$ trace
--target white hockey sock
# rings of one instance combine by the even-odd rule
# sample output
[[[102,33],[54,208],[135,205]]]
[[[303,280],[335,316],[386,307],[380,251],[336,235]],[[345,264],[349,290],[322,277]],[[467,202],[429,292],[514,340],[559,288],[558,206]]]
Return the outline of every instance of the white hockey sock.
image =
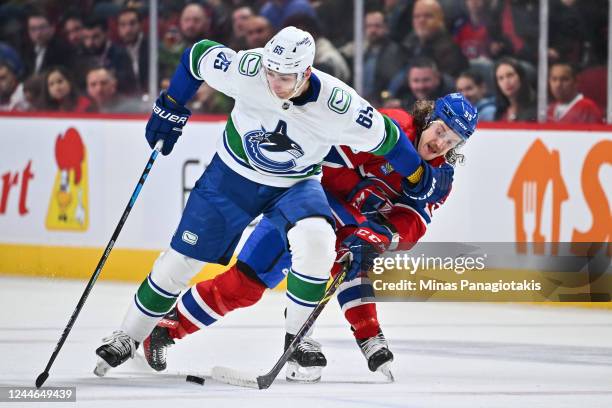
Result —
[[[185,256],[173,250],[169,249],[161,254],[155,263],[151,272],[139,287],[128,309],[120,329],[126,333],[136,341],[141,342],[148,336],[159,321],[174,305],[181,291],[187,287],[191,278],[201,270],[205,263]]]
[[[295,334],[306,320],[311,311],[323,297],[331,268],[335,258],[335,234],[332,227],[324,218],[314,217],[301,220],[288,232],[287,237],[290,245],[292,256],[292,266],[287,277],[287,304],[286,331],[291,334]]]

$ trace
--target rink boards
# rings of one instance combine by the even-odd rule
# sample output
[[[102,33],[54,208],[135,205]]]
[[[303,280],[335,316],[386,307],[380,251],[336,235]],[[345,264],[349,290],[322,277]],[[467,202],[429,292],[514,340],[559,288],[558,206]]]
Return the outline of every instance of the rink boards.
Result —
[[[81,278],[90,276],[134,188],[150,152],[143,135],[146,118],[88,117],[24,117],[2,116],[0,120],[3,148],[0,152],[0,273]],[[612,128],[603,126],[585,130],[536,126],[503,129],[484,125],[462,150],[466,157],[465,164],[457,168],[453,190],[446,204],[435,213],[425,239],[434,242],[462,242],[571,241],[609,242],[612,235],[612,216],[609,209],[612,192]],[[191,120],[171,155],[157,160],[104,270],[102,279],[136,281],[145,276],[157,254],[167,246],[176,226],[189,191],[211,158],[224,127],[223,117]],[[206,269],[205,274],[216,274],[221,268]]]

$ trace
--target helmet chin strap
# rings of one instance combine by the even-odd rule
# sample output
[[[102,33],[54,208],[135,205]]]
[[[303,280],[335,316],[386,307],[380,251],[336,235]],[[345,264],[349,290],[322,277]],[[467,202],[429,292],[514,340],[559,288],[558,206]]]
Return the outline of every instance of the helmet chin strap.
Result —
[[[305,82],[305,77],[304,73],[299,73],[301,74],[297,74],[296,83],[294,86],[292,94],[286,99],[281,99],[284,103],[293,98],[297,96],[298,92]]]

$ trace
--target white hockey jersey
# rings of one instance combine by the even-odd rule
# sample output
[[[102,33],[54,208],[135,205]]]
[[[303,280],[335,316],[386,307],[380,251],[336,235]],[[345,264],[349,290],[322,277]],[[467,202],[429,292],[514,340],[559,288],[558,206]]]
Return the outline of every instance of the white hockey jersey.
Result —
[[[232,169],[244,177],[262,184],[278,187],[289,187],[307,178],[321,178],[321,162],[333,145],[346,145],[357,151],[365,151],[383,155],[392,149],[399,137],[399,130],[391,120],[374,109],[351,88],[335,78],[313,68],[311,80],[312,95],[309,101],[300,105],[279,99],[269,89],[262,65],[262,48],[236,52],[214,41],[204,40],[193,45],[190,56],[190,71],[193,76],[235,100],[235,105],[228,120],[223,136],[218,143],[217,152],[222,160]]]

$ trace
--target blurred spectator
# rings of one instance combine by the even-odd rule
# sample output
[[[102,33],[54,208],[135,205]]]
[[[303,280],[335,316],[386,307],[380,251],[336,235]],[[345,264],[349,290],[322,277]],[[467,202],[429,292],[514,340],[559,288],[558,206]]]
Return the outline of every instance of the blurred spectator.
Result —
[[[94,67],[89,69],[86,75],[86,83],[87,95],[95,105],[90,110],[105,113],[136,112],[143,112],[150,108],[150,106],[144,106],[142,101],[135,99],[130,99],[124,96],[118,94],[117,89],[118,85],[118,81],[112,71],[105,67]]]
[[[317,18],[315,12],[312,6],[308,0],[268,0],[261,8],[259,14],[267,19],[271,23],[275,30],[278,30],[285,25],[285,20],[290,17],[297,14],[307,14],[314,18]]]
[[[384,0],[384,9],[390,37],[394,42],[401,42],[412,30],[412,15],[414,4],[414,0]]]
[[[608,40],[609,4],[609,0],[591,0],[576,2],[586,23],[587,37],[588,41],[585,45],[587,49],[585,50],[584,59],[581,63],[582,68],[595,65],[605,65],[607,60]]]
[[[385,107],[401,107],[408,111],[417,100],[434,100],[446,94],[455,92],[454,84],[448,77],[444,77],[440,72],[435,62],[428,58],[422,57],[414,60],[406,72],[404,82],[395,95],[396,101],[391,100],[384,104]],[[397,100],[400,100],[398,105]]]
[[[65,40],[74,50],[78,50],[82,49],[83,42],[82,38],[83,22],[81,16],[75,13],[70,13],[63,17],[62,32],[63,36]]]
[[[87,69],[96,66],[103,66],[113,71],[118,83],[117,85],[121,93],[130,94],[134,92],[137,88],[137,84],[135,78],[130,57],[124,48],[118,45],[112,43],[108,37],[106,21],[95,16],[84,21],[83,36],[84,55],[82,57],[82,69]]]
[[[24,73],[24,68],[21,57],[17,51],[13,47],[8,44],[4,42],[0,42],[0,60],[11,65],[13,69],[16,74],[17,78],[21,78]]]
[[[107,111],[112,107],[112,103],[117,99],[117,80],[110,70],[104,67],[94,67],[87,72],[86,77],[87,94],[91,100],[95,103],[95,110],[102,112]]]
[[[24,35],[27,27],[24,7],[16,2],[1,1],[0,4],[0,41],[8,44],[15,49],[20,51],[26,48],[24,39],[25,40],[28,35]]]
[[[209,22],[209,26],[206,34],[206,38],[213,39],[218,42],[228,46],[231,36],[231,10],[233,10],[233,6],[228,1],[218,0],[197,0],[197,2],[204,5]]]
[[[246,28],[246,44],[249,49],[263,47],[271,39],[274,34],[274,30],[271,24],[266,18],[259,16],[252,16],[246,23],[245,30]]]
[[[23,111],[28,110],[28,105],[25,98],[23,88],[23,84],[18,81],[16,70],[13,65],[5,61],[0,61],[0,111]]]
[[[495,119],[502,121],[537,121],[537,105],[535,91],[530,85],[525,73],[524,69],[516,59],[509,57],[504,57],[498,61],[495,67],[496,89],[496,110]]]
[[[209,15],[203,5],[199,3],[189,3],[182,10],[179,21],[179,28],[185,47],[191,46],[195,43],[208,37],[211,23]]]
[[[191,2],[182,7],[178,22],[178,27],[171,25],[167,29],[161,42],[161,46],[159,50],[159,61],[160,73],[162,77],[171,75],[176,68],[185,49],[192,46],[196,42],[209,38],[211,22],[208,11],[202,4]]]
[[[182,42],[180,31],[176,25],[170,25],[167,29],[162,38],[160,44],[158,59],[160,78],[166,77],[170,77],[173,73],[185,48]]]
[[[353,40],[354,32],[354,20],[352,16],[354,15],[354,0],[322,0],[313,2],[313,4],[316,8],[316,14],[325,35],[337,47],[342,47]]]
[[[577,85],[576,72],[573,66],[567,62],[554,62],[550,67],[548,80],[551,94],[553,101],[549,104],[547,112],[547,120],[552,122],[567,123],[603,123],[603,114],[597,106],[595,102],[583,96],[577,89]]]
[[[500,0],[500,20],[503,35],[509,40],[510,50],[504,49],[504,44],[498,44],[499,49],[494,49],[494,56],[506,55],[508,54],[512,55],[516,58],[523,60],[535,65],[537,61],[539,30],[539,8],[537,0]]]
[[[588,47],[587,23],[582,13],[576,0],[551,0],[550,5],[550,14],[548,36],[549,34],[549,50],[548,55],[551,62],[562,60],[572,63],[576,66],[581,63],[587,58],[586,54]]]
[[[250,7],[246,6],[242,6],[237,8],[233,11],[231,16],[232,22],[232,33],[229,45],[229,47],[237,51],[247,49],[246,42],[246,28],[249,18],[253,16],[253,11]]]
[[[606,112],[607,102],[607,87],[601,84],[608,84],[607,69],[606,65],[598,65],[596,66],[588,67],[582,70],[577,76],[578,90],[586,96],[594,101],[603,112]]]
[[[136,9],[126,8],[119,12],[117,19],[118,31],[118,35],[129,56],[133,73],[138,82],[141,92],[147,89],[149,56],[149,45],[148,41],[144,36],[142,28],[142,18]]]
[[[408,62],[405,51],[401,46],[390,38],[389,33],[384,14],[380,11],[370,11],[365,14],[365,21],[364,25],[365,33],[365,49],[363,59],[364,63],[363,74],[363,89],[362,96],[375,106],[380,106],[383,91],[387,90],[391,81],[397,74]],[[352,63],[354,54],[354,43],[350,43],[341,49]]]
[[[315,57],[313,66],[318,69],[333,76],[342,81],[349,82],[351,72],[347,63],[336,47],[325,37],[321,35],[321,31],[317,20],[308,14],[296,14],[287,18],[284,23],[288,26],[293,26],[311,33],[315,41],[316,49]]]
[[[412,20],[413,26],[413,30],[402,44],[408,51],[408,57],[413,58],[422,56],[431,58],[435,61],[442,72],[447,73],[452,76],[456,76],[462,71],[468,68],[468,62],[458,46],[453,41],[445,26],[444,15],[442,8],[437,0],[417,0],[414,6]]]
[[[26,103],[29,111],[35,111],[40,109],[41,103],[43,97],[44,79],[44,75],[33,75],[26,79],[23,83],[23,91]]]
[[[53,67],[44,76],[42,99],[40,106],[40,110],[51,111],[59,111],[84,112],[88,111],[92,104],[89,99],[79,94],[78,90],[75,83],[71,81],[69,72],[64,67]]]
[[[219,92],[206,84],[202,84],[198,89],[194,97],[188,104],[188,108],[194,113],[222,114],[231,112],[233,105],[233,100],[222,93]]]
[[[459,19],[455,22],[454,34],[453,39],[459,46],[464,54],[468,59],[483,58],[490,59],[492,56],[492,49],[508,48],[509,42],[502,36],[499,23],[496,19],[491,4],[492,0],[464,0],[467,15]]]
[[[461,0],[438,0],[443,10],[445,18],[445,25],[448,27],[452,27],[454,22],[460,19],[465,13],[465,6]],[[498,1],[494,0],[492,1]]]
[[[33,11],[27,18],[27,27],[29,43],[21,54],[25,64],[26,76],[42,72],[52,66],[59,65],[68,65],[71,60],[69,54],[69,48],[59,40],[55,34],[55,30],[53,25],[46,15],[39,11]]]
[[[456,81],[456,87],[457,91],[463,94],[478,110],[478,121],[493,121],[495,118],[495,113],[496,109],[494,97],[487,97],[487,87],[482,76],[476,72],[472,71],[463,71],[458,77]]]

